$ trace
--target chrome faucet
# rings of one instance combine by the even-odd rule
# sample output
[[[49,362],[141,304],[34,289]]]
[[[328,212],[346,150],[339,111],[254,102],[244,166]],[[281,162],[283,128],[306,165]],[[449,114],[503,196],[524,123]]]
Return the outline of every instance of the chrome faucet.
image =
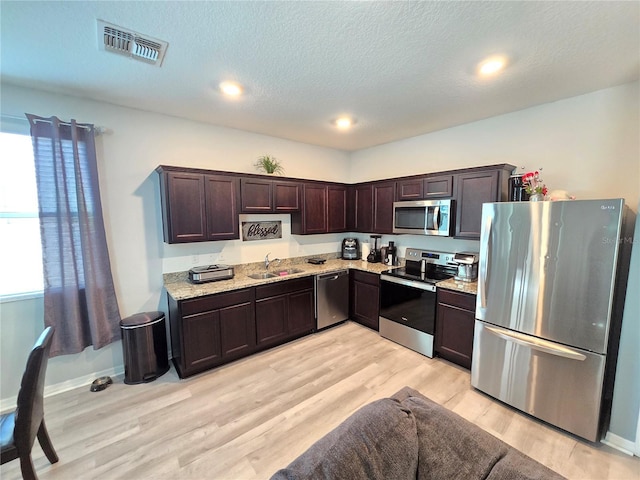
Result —
[[[269,258],[270,253],[267,253],[264,260],[265,269],[268,273],[268,270],[270,263],[275,262],[277,262],[277,265],[280,265],[281,259],[277,258],[274,259],[270,261]]]

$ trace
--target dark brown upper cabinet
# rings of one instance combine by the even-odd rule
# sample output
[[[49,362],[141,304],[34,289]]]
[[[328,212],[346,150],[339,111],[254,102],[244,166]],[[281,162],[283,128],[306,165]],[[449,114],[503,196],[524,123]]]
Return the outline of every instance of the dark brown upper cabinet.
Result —
[[[297,182],[279,181],[273,181],[273,185],[274,211],[278,213],[288,213],[300,211],[301,193],[301,184]]]
[[[359,184],[354,187],[355,197],[354,201],[355,205],[354,226],[356,231],[366,233],[373,232],[373,184]]]
[[[241,213],[272,213],[274,210],[273,195],[273,185],[272,181],[252,178],[241,178]]]
[[[328,225],[327,230],[328,233],[340,232],[344,232],[348,230],[348,214],[347,210],[348,206],[348,189],[346,185],[327,185],[327,221]]]
[[[388,234],[392,233],[393,227],[393,204],[395,197],[395,182],[379,182],[373,184],[373,206],[374,218],[373,233]]]
[[[456,203],[456,219],[455,238],[479,239],[481,229],[482,203],[505,201],[508,195],[508,178],[514,167],[510,165],[500,165],[485,169],[466,172],[455,175],[454,196]]]
[[[302,191],[302,208],[300,214],[292,215],[291,222],[291,230],[293,234],[316,234],[327,233],[328,222],[327,219],[327,189],[326,185],[318,184],[304,184]]]
[[[442,198],[451,197],[453,194],[453,175],[444,175],[440,176],[429,176],[424,179],[424,199],[437,198]]]
[[[300,211],[300,193],[301,187],[300,183],[281,180],[260,179],[252,178],[241,178],[241,213],[288,213]]]
[[[453,196],[453,175],[438,175],[432,176],[400,179],[396,183],[396,201],[402,201],[421,200],[435,198],[445,198]]]
[[[238,214],[237,202],[238,198],[238,178],[230,176],[164,170],[159,168],[160,178],[164,239],[168,243],[183,243],[235,239],[239,239]]]
[[[302,208],[300,213],[293,214],[291,220],[291,229],[293,234],[316,234],[342,232],[347,231],[348,211],[347,213],[348,190],[347,185],[314,183],[303,185],[302,194]]]
[[[419,178],[401,179],[396,182],[396,200],[401,201],[422,200],[424,197],[424,186],[425,180],[421,177]]]

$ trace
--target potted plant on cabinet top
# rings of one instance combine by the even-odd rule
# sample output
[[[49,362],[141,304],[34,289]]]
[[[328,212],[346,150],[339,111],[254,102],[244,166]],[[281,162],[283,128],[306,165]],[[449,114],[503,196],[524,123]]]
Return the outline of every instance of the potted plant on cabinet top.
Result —
[[[275,157],[271,155],[266,154],[259,157],[254,164],[258,171],[264,172],[268,174],[284,174],[284,169],[279,161]]]

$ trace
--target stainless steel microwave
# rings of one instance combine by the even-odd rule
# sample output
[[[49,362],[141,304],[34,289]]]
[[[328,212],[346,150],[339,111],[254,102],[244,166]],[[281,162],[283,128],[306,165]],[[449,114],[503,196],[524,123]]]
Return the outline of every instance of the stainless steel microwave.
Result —
[[[446,199],[442,200],[431,200],[394,202],[393,207],[393,233],[445,236],[451,236],[451,223],[453,216],[452,211],[453,203],[451,199]]]

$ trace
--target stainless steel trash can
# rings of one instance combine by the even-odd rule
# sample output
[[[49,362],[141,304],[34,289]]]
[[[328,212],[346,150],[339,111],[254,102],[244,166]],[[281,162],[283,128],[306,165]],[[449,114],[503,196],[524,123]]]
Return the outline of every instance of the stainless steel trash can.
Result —
[[[169,370],[169,364],[166,337],[165,316],[163,312],[157,311],[136,314],[121,320],[120,324],[122,336],[125,376],[124,383],[129,384],[135,384],[151,382],[161,376]]]

